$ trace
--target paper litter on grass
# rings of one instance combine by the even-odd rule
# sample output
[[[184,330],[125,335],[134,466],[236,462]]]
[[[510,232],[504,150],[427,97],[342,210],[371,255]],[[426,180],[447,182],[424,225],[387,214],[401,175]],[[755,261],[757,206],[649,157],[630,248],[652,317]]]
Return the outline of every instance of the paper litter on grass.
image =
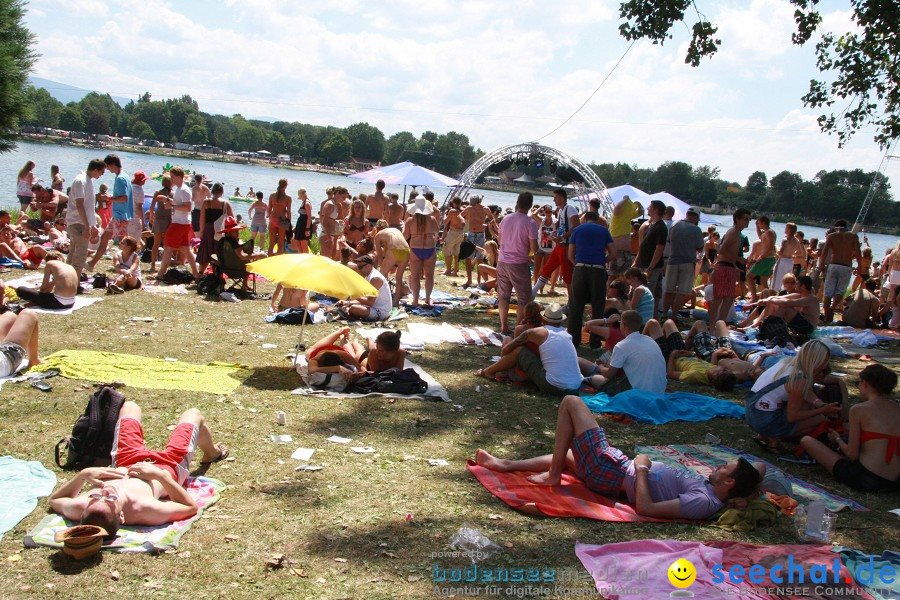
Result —
[[[293,441],[292,436],[287,434],[271,434],[271,440],[275,443],[289,443]]]
[[[296,460],[307,461],[311,458],[315,451],[315,449],[312,449],[300,447],[298,448],[292,453],[291,458]]]
[[[449,466],[449,462],[444,459],[427,459],[427,461],[430,466],[439,467]]]
[[[351,447],[350,449],[354,452],[364,454],[371,453],[375,453],[376,449],[371,447],[365,446],[367,447]]]
[[[330,436],[332,437],[327,438],[326,442],[327,441],[340,444],[346,444],[352,441],[352,438],[346,438],[335,435]]]
[[[323,466],[304,465],[300,465],[293,470],[298,471],[317,471],[323,469]]]

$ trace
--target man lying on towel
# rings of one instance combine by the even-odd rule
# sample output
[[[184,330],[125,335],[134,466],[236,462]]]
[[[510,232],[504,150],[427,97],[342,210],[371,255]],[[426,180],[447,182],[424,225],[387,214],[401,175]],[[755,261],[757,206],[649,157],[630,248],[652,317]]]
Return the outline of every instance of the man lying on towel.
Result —
[[[615,499],[624,493],[638,514],[657,518],[707,520],[724,507],[731,498],[745,498],[754,494],[765,470],[764,465],[755,466],[743,458],[721,465],[705,480],[680,469],[651,461],[647,455],[638,455],[633,460],[608,443],[603,429],[598,426],[594,416],[579,396],[569,395],[561,402],[553,454],[522,460],[499,459],[479,448],[475,462],[485,468],[499,472],[516,471],[535,471],[541,473],[528,477],[534,483],[544,485],[559,485],[564,467],[576,474],[592,491]]]
[[[99,526],[106,530],[109,539],[114,539],[120,523],[130,525],[160,525],[192,517],[199,509],[184,487],[188,477],[190,464],[197,446],[203,451],[205,465],[228,457],[229,449],[223,444],[213,444],[211,431],[198,409],[189,409],[182,414],[163,452],[146,449],[141,422],[141,409],[135,402],[126,401],[122,407],[116,428],[112,453],[112,466],[87,468],[56,490],[50,498],[50,507],[70,520],[78,521],[82,524]],[[84,482],[91,486],[87,491],[81,492]]]

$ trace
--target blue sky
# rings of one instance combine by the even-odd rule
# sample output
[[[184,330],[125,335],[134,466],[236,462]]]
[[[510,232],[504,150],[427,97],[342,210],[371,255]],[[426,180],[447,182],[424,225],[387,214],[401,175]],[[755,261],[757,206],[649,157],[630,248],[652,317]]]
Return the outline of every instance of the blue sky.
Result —
[[[477,0],[283,2],[264,0],[110,2],[106,0],[30,0],[26,23],[38,36],[36,75],[64,83],[133,98],[148,90],[156,99],[191,94],[206,112],[271,117],[339,127],[366,120],[389,135],[398,131],[459,131],[483,150],[542,137],[573,112],[607,75],[629,45],[618,34],[618,2],[565,0],[500,3]],[[698,1],[699,8],[720,27],[721,51],[696,69],[683,64],[688,28],[676,27],[674,38],[661,47],[639,41],[588,105],[568,125],[542,141],[587,161],[635,163],[650,168],[670,159],[721,167],[723,177],[743,183],[755,169],[772,176],[785,168],[811,178],[819,169],[858,168],[876,170],[882,154],[866,129],[846,148],[838,150],[836,138],[819,133],[814,113],[799,102],[815,72],[812,45],[801,49],[790,44],[793,10],[786,0]],[[824,28],[845,31],[851,27],[849,2],[823,0]]]

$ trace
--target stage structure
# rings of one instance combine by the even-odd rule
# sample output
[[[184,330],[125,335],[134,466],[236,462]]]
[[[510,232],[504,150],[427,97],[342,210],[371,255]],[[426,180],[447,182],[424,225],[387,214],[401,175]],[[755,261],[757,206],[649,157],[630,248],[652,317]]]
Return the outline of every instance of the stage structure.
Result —
[[[459,178],[459,184],[451,189],[445,201],[445,205],[454,196],[467,197],[471,187],[479,177],[488,172],[498,175],[512,168],[532,165],[539,167],[546,166],[568,192],[568,196],[581,204],[583,208],[587,208],[589,195],[593,193],[601,200],[601,212],[608,218],[612,215],[613,203],[604,184],[594,171],[580,160],[555,148],[531,142],[504,146],[487,153],[466,169]]]

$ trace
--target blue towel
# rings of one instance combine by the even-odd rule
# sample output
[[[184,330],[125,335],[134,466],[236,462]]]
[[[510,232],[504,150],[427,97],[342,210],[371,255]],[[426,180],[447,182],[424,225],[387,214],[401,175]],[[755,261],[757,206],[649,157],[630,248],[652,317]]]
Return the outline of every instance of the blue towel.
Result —
[[[51,494],[56,484],[56,475],[44,467],[40,462],[34,461],[28,462],[8,456],[2,456],[0,460],[0,514],[0,540],[2,540],[3,534],[11,529],[20,521],[32,512],[37,507],[37,498]]]
[[[12,259],[5,257],[0,257],[0,266],[4,267],[19,268],[24,269],[25,265],[20,261]]]
[[[407,313],[409,313],[417,316],[428,317],[440,317],[446,307],[434,305],[435,306],[413,306],[404,302],[403,305]]]
[[[886,550],[880,555],[870,555],[848,547],[837,546],[832,548],[833,552],[839,553],[845,565],[849,569],[860,584],[877,600],[889,600],[895,598],[900,598],[900,579],[896,576],[900,571],[900,553],[893,551]],[[885,566],[893,571],[892,582],[888,583],[879,576]],[[870,570],[875,570],[874,577]],[[860,581],[861,577],[867,581]],[[862,572],[861,567],[866,567]]]
[[[677,420],[696,422],[703,421],[722,416],[744,419],[744,408],[730,401],[686,392],[677,392],[660,395],[637,389],[631,389],[611,397],[603,393],[581,397],[592,413],[616,413],[627,414],[639,422],[662,424]]]

